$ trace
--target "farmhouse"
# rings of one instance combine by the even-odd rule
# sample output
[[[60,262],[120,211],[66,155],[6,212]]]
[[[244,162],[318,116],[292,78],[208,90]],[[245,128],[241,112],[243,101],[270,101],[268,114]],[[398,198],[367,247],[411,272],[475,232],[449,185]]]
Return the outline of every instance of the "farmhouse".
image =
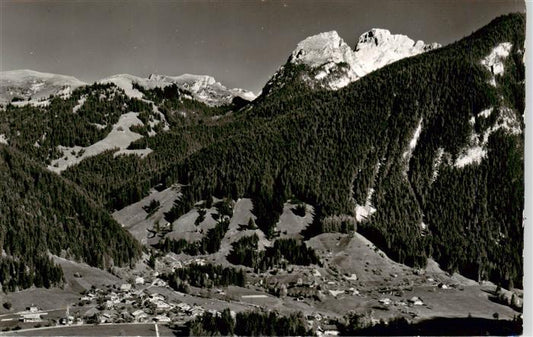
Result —
[[[21,314],[21,319],[19,319],[23,322],[38,322],[42,321],[42,319],[41,315],[47,313],[42,313],[38,312],[36,313],[32,313],[28,312],[28,313]]]
[[[177,304],[177,307],[182,311],[188,311],[192,308],[191,307],[189,304],[185,303],[182,302],[182,303]]]
[[[164,315],[159,315],[153,318],[158,322],[162,323],[166,323],[171,322],[170,318],[168,316]]]
[[[139,310],[133,312],[132,315],[136,322],[142,322],[146,320],[148,316],[144,311],[139,309]]]
[[[31,306],[25,311],[19,312],[20,316],[20,321],[25,322],[38,322],[42,321],[42,316],[47,314],[46,312],[40,311],[37,307],[33,306]]]
[[[339,332],[336,326],[334,325],[324,325],[323,327],[319,327],[317,330],[317,334],[320,335],[338,336],[339,334]]]
[[[128,283],[125,283],[121,285],[120,288],[121,291],[130,291],[132,287],[132,285]]]
[[[196,317],[203,314],[205,310],[202,307],[198,306],[194,306],[189,312],[192,317]]]
[[[418,297],[414,296],[412,298],[408,300],[409,303],[413,305],[424,305],[423,301]]]

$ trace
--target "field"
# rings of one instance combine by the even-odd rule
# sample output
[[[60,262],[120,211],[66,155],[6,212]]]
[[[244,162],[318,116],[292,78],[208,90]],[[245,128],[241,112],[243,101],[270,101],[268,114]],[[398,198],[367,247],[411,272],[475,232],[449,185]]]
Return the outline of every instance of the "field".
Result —
[[[150,324],[109,324],[93,325],[71,326],[66,326],[45,328],[41,328],[9,332],[8,335],[17,336],[91,336],[102,336],[106,335],[121,336],[157,336],[156,331],[155,324],[148,323]],[[157,325],[159,336],[175,336],[174,332],[165,325]]]

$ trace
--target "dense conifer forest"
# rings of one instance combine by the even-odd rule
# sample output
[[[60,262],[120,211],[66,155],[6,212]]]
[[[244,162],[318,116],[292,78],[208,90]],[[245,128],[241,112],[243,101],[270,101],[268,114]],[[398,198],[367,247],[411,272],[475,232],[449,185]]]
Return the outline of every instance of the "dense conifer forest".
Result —
[[[259,271],[263,272],[274,267],[279,267],[284,268],[288,265],[294,264],[299,265],[319,264],[320,262],[318,257],[313,249],[306,247],[306,243],[301,243],[294,239],[276,239],[272,247],[265,247],[265,251],[260,251],[258,245],[259,238],[256,234],[242,238],[232,244],[232,250],[227,258],[230,263],[247,266]]]
[[[462,336],[501,335],[518,335],[522,334],[522,318],[516,317],[512,320],[494,320],[470,317],[464,318],[436,318],[423,320],[419,322],[411,323],[405,318],[401,317],[393,319],[388,322],[380,322],[374,325],[368,325],[368,317],[358,314],[350,314],[345,318],[345,322],[339,323],[339,331],[341,336],[404,336],[409,335],[413,336],[417,335],[434,336],[451,336],[458,335]]]
[[[223,267],[219,265],[207,264],[199,264],[193,263],[185,267],[175,269],[174,272],[163,276],[164,279],[168,281],[169,286],[178,291],[185,289],[189,285],[191,286],[205,288],[210,288],[214,286],[223,286],[234,285],[243,287],[246,281],[246,277],[244,271],[235,268],[227,267]]]
[[[127,265],[140,255],[140,244],[135,241],[131,235],[123,230],[102,207],[93,201],[78,187],[69,181],[43,168],[20,152],[5,146],[0,146],[0,230],[0,244],[4,253],[0,259],[1,282],[3,289],[11,291],[17,288],[26,288],[33,285],[48,287],[62,282],[62,269],[53,263],[48,254],[66,257],[76,261],[82,261],[96,267],[107,268],[116,265],[120,266]]]
[[[313,335],[312,331],[307,329],[305,320],[301,313],[284,316],[274,312],[262,312],[258,311],[240,312],[233,318],[229,309],[225,309],[220,315],[214,315],[208,312],[197,318],[189,322],[187,326],[188,335],[193,336],[214,336],[218,335],[227,336],[233,335],[244,336],[308,336]]]

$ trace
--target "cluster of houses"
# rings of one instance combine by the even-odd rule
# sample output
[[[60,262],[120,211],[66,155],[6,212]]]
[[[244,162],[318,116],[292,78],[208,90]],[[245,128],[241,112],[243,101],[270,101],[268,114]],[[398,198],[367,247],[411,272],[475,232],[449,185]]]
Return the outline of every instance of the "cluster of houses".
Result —
[[[339,332],[335,322],[325,317],[318,313],[314,313],[306,316],[307,326],[312,329],[316,332],[317,336],[338,336]]]
[[[338,298],[340,295],[347,296],[357,296],[361,294],[355,286],[358,279],[355,273],[350,274],[340,275],[333,279],[324,277],[319,269],[315,268],[311,270],[304,268],[300,268],[297,273],[290,269],[285,275],[284,271],[278,272],[278,276],[267,279],[260,279],[253,285],[259,288],[265,288],[272,294],[282,297],[288,296],[294,298],[298,301],[302,301],[306,298],[314,298],[322,301],[327,295]],[[282,274],[282,278],[278,277]]]
[[[205,310],[199,306],[192,306],[186,303],[176,303],[167,299],[162,295],[154,292],[150,293],[146,288],[142,289],[133,289],[132,284],[125,283],[117,290],[112,290],[92,289],[79,299],[83,305],[93,304],[94,305],[83,314],[84,320],[89,323],[156,322],[165,323],[193,318],[204,313]],[[151,285],[164,286],[164,281],[157,279]],[[144,284],[144,280],[138,278],[134,281],[137,285]]]
[[[382,298],[379,300],[379,304],[380,303],[387,306],[391,305],[408,306],[420,306],[424,305],[424,303],[419,297],[415,296],[412,297],[406,301],[393,301],[389,298]]]

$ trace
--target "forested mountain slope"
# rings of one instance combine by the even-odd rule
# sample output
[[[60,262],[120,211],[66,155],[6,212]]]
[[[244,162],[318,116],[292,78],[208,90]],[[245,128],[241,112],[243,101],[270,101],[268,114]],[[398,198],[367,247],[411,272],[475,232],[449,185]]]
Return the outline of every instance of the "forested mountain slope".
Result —
[[[74,260],[83,261],[93,266],[104,268],[114,265],[127,265],[140,256],[140,246],[131,235],[122,229],[102,207],[90,200],[80,188],[54,173],[48,171],[18,151],[0,144],[0,245],[2,249],[0,260],[0,278],[3,291],[8,291],[33,286],[49,286],[62,283],[62,275],[61,268],[54,265],[48,254],[67,257]]]
[[[258,99],[253,108],[244,111],[246,118],[260,118],[255,127],[215,143],[193,154],[177,167],[174,177],[189,187],[183,192],[190,203],[210,195],[251,196],[255,206],[263,205],[268,209],[263,213],[277,212],[282,202],[293,196],[314,205],[318,213],[315,231],[321,231],[328,216],[343,214],[355,216],[356,204],[362,205],[368,199],[377,211],[359,226],[359,230],[366,234],[398,261],[412,265],[424,265],[427,256],[434,256],[448,271],[458,270],[473,278],[488,278],[507,285],[521,285],[522,272],[523,146],[524,73],[523,56],[525,16],[516,14],[500,17],[470,36],[450,46],[398,62],[374,72],[338,91],[317,91],[308,89],[302,79],[307,71],[306,66],[287,63],[279,79],[284,85],[269,91],[269,95]],[[275,223],[274,219],[262,225],[265,231]],[[509,46],[509,56],[496,52]],[[487,58],[501,62],[490,65]],[[494,71],[502,66],[503,72]]]

